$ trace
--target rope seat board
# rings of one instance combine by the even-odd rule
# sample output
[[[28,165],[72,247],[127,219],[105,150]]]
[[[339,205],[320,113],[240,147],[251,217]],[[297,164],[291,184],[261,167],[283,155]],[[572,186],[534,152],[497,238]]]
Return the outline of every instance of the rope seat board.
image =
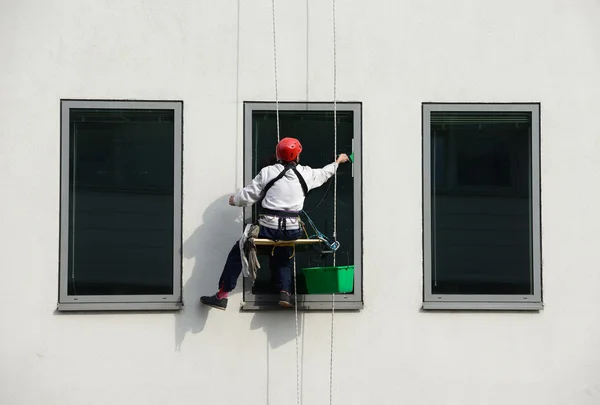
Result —
[[[288,241],[276,241],[269,239],[259,238],[255,238],[257,239],[253,239],[254,244],[258,246],[285,246],[306,245],[319,244],[325,242],[321,239],[300,239]]]

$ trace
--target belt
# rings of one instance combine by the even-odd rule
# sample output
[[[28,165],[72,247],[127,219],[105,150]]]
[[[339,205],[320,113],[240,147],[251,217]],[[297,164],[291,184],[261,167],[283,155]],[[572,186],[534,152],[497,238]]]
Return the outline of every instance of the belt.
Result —
[[[299,217],[301,212],[295,211],[272,210],[271,209],[263,208],[262,208],[262,214],[269,215],[277,216],[281,218],[290,218]]]

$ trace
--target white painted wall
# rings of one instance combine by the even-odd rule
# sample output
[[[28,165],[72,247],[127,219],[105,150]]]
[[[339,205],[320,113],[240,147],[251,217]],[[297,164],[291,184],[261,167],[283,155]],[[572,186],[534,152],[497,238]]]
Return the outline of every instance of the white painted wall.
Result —
[[[227,312],[206,311],[197,306],[199,295],[213,292],[227,251],[239,232],[238,211],[226,205],[226,196],[242,185],[242,101],[274,99],[270,0],[129,1],[0,1],[0,242],[0,403],[8,405],[203,404],[294,404],[296,392],[293,313],[239,313],[240,293],[233,295]],[[337,0],[338,99],[364,102],[364,265],[365,307],[362,312],[336,314],[334,404],[579,405],[600,403],[600,277],[597,254],[600,196],[600,134],[597,121],[600,98],[600,3],[596,0],[415,1]],[[184,101],[184,254],[185,310],[177,314],[55,314],[57,300],[59,205],[59,102],[60,98],[135,99],[180,99]],[[420,311],[422,285],[421,166],[421,105],[422,101],[540,101],[542,105],[542,213],[545,310],[539,313],[424,313]],[[332,37],[331,2],[319,0],[277,0],[279,91],[282,99],[320,101],[332,99]],[[304,404],[328,402],[329,314],[308,313],[300,319]],[[390,224],[389,209],[397,214]]]

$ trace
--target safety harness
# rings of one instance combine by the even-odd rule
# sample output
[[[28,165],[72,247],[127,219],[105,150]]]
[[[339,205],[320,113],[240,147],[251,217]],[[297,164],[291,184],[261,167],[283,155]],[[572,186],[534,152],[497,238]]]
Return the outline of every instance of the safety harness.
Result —
[[[274,210],[266,208],[262,206],[262,201],[272,186],[278,181],[283,178],[288,171],[291,170],[295,173],[299,181],[303,191],[304,197],[306,197],[308,193],[308,188],[304,179],[297,169],[296,167],[296,163],[290,161],[279,174],[278,176],[273,179],[266,185],[261,194],[261,214],[266,215],[270,215],[279,217],[279,228],[286,230],[286,218],[293,218],[301,216],[299,211],[294,211]]]

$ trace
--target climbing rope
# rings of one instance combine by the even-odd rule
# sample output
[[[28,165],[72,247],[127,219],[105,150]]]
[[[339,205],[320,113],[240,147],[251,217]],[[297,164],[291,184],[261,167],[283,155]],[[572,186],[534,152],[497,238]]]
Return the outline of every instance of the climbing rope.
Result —
[[[280,140],[280,135],[279,114],[279,109],[278,86],[277,63],[276,38],[276,29],[275,6],[275,0],[272,0],[272,17],[273,39],[274,68],[275,88],[276,110],[277,134],[277,142],[281,141]]]
[[[337,100],[337,64],[336,41],[336,15],[335,0],[332,0],[333,39],[333,90],[334,120],[334,159],[337,158]],[[335,302],[335,293],[332,293],[332,308],[331,325],[330,348],[330,366],[329,385],[330,396],[329,401],[331,405],[333,401],[333,360],[334,338],[334,324]],[[337,243],[337,169],[334,175],[334,225],[333,234],[334,242]],[[334,249],[333,254],[333,266],[336,266],[336,253]]]
[[[337,159],[337,100],[336,102],[337,94],[337,66],[336,43],[335,0],[332,0],[333,8],[333,64],[334,68],[333,75],[333,101],[334,123],[334,160]],[[337,169],[334,174],[334,195],[333,234],[334,241],[337,241]],[[336,256],[334,251],[333,256],[333,267],[336,263]]]
[[[296,366],[297,382],[296,380],[297,386],[297,405],[301,404],[300,379],[299,343],[298,342],[298,322],[297,299],[296,268],[295,245],[294,247],[294,258],[293,262],[294,280],[294,299],[295,321],[296,343]]]
[[[297,405],[301,405],[300,378],[299,342],[298,335],[299,331],[298,324],[297,297],[297,280],[296,269],[295,246],[294,244],[293,262],[294,282],[294,301],[295,323],[296,362],[297,388]],[[272,0],[272,16],[273,38],[274,75],[275,83],[276,118],[277,128],[277,141],[279,144],[280,138],[279,102],[278,91],[277,59],[276,42],[276,23],[275,0]]]
[[[309,223],[315,232],[315,234],[307,237],[310,239],[314,236],[315,236],[323,241],[334,253],[335,255],[335,251],[339,248],[340,244],[338,241],[330,241],[329,238],[318,230],[316,226],[312,220],[309,216],[305,211],[301,211],[306,217]]]
[[[337,63],[336,40],[336,15],[335,0],[332,0],[333,22],[333,100],[334,136],[334,159],[337,159]],[[319,232],[310,218],[305,214],[315,231],[317,236],[323,240],[333,252],[333,266],[336,266],[336,251],[339,246],[337,239],[337,169],[334,174],[333,231],[333,242],[329,241],[323,234]],[[301,405],[300,378],[300,370],[298,330],[297,276],[295,252],[294,246],[293,262],[294,284],[294,301],[295,323],[296,357],[297,391],[297,404]],[[279,104],[277,66],[276,35],[276,23],[275,0],[272,0],[273,53],[274,61],[275,94],[276,108],[277,140],[279,143],[280,139]],[[334,337],[335,293],[332,293],[332,300],[331,334],[330,345],[330,371],[329,375],[330,405],[332,405],[333,397],[333,359]]]

